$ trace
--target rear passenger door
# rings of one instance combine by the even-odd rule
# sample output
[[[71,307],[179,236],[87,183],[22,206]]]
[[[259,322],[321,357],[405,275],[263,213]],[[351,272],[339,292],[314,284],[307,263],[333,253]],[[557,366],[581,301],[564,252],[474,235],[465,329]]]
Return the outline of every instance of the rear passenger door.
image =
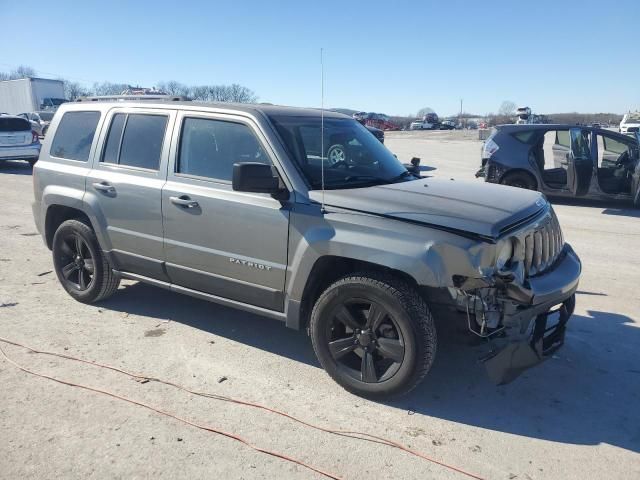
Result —
[[[168,158],[170,133],[175,119],[175,111],[155,109],[120,108],[109,111],[101,136],[101,149],[94,160],[94,166],[87,179],[86,199],[94,205],[100,227],[106,234],[105,250],[110,250],[118,269],[161,280],[168,281],[162,265],[164,255],[161,204],[161,189],[166,180],[166,167]]]
[[[289,207],[269,195],[234,191],[231,184],[233,164],[237,162],[261,162],[271,164],[272,158],[264,138],[252,122],[240,116],[190,113],[179,114],[174,134],[168,178],[162,194],[162,206],[164,222],[166,268],[172,283],[191,289],[277,311],[283,311],[283,296],[287,258]]]

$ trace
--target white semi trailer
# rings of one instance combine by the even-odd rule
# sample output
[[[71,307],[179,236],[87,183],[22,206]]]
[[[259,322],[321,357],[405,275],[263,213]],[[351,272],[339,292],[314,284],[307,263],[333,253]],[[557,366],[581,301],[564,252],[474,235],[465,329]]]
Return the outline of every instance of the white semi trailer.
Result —
[[[45,110],[55,110],[60,104],[65,102],[64,87],[63,81],[33,77],[13,80],[0,81],[0,113],[16,114],[30,112]]]

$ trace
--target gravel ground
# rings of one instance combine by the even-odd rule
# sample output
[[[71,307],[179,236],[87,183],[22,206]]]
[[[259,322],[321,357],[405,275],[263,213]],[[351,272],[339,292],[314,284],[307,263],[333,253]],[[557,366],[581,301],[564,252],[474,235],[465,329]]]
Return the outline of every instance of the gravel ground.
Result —
[[[506,386],[492,386],[477,363],[478,349],[441,331],[439,353],[430,375],[416,391],[399,401],[378,404],[343,392],[318,366],[306,335],[269,320],[132,282],[124,282],[115,297],[93,307],[74,302],[57,283],[48,251],[37,234],[31,216],[31,171],[25,162],[0,163],[0,335],[35,347],[73,355],[172,380],[192,388],[262,403],[327,427],[364,431],[394,439],[438,459],[491,479],[640,479],[640,327],[640,212],[617,205],[563,203],[555,206],[567,239],[583,259],[584,269],[575,316],[570,322],[566,345],[555,357]],[[2,359],[0,363],[0,478],[288,478],[323,478],[316,473],[252,450],[228,438],[198,430],[135,405],[25,374]],[[138,383],[123,375],[53,357],[31,354],[17,347],[1,345],[12,358],[34,370],[119,393],[193,420],[240,434],[258,446],[280,451],[345,478],[461,479],[465,476],[384,446],[314,431],[263,411],[194,396],[154,383]],[[399,132],[387,134],[387,145],[404,161],[419,155],[426,174],[471,180],[479,162],[478,132]]]

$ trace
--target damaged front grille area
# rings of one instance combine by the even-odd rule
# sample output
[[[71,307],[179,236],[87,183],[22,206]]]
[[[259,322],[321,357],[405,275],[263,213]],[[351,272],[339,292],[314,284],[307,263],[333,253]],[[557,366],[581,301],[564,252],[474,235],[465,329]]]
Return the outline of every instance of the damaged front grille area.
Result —
[[[538,222],[532,230],[525,232],[521,240],[524,250],[524,267],[526,276],[530,277],[541,274],[552,266],[558,258],[564,245],[564,240],[560,226],[556,216],[552,209],[541,222]]]

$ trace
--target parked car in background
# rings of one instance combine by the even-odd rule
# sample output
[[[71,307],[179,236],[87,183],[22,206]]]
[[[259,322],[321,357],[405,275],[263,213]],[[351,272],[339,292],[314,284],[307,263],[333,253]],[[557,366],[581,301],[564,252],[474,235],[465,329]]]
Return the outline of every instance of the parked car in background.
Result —
[[[452,130],[456,128],[456,122],[448,120],[441,121],[439,129],[442,130]]]
[[[628,200],[640,207],[640,133],[636,132],[631,136],[586,126],[564,125],[503,125],[496,127],[483,145],[481,170],[475,175],[484,176],[485,181],[540,191],[549,196]]]
[[[102,102],[65,104],[58,111],[33,174],[35,222],[46,246],[52,250],[52,261],[59,283],[73,299],[86,303],[99,302],[116,293],[121,278],[129,278],[282,321],[288,327],[308,331],[320,364],[335,381],[354,394],[377,399],[406,393],[417,385],[432,367],[438,344],[434,315],[469,330],[467,335],[493,341],[490,354],[482,357],[491,378],[498,383],[508,383],[527,368],[542,362],[563,345],[567,323],[574,309],[582,263],[565,241],[552,206],[537,192],[438,178],[419,178],[407,170],[391,152],[354,119],[337,113],[278,106],[136,101],[117,104]],[[346,145],[345,156],[335,162],[323,154],[323,145]]]
[[[23,117],[7,115],[2,115],[0,118],[0,161],[7,160],[26,160],[33,166],[38,159],[41,146],[38,135],[32,128],[31,122]]]
[[[39,115],[35,111],[30,113],[21,113],[16,116],[18,116],[27,119],[31,124],[32,129],[40,136],[43,136],[43,123]]]
[[[354,114],[353,118],[361,124],[371,133],[382,143],[384,143],[384,137],[385,139],[384,131],[378,128],[373,127],[366,124],[366,115]]]
[[[410,130],[429,130],[438,129],[440,124],[438,116],[435,112],[425,114],[421,119],[415,121],[410,124]]]
[[[359,112],[354,114],[353,113],[353,118],[357,120],[362,124],[366,126],[375,128],[384,131],[399,130],[399,126],[392,122],[388,116],[383,114],[370,112]]]
[[[634,133],[640,131],[640,112],[634,112],[632,113],[628,113],[624,115],[622,120],[619,126],[619,133]]]

